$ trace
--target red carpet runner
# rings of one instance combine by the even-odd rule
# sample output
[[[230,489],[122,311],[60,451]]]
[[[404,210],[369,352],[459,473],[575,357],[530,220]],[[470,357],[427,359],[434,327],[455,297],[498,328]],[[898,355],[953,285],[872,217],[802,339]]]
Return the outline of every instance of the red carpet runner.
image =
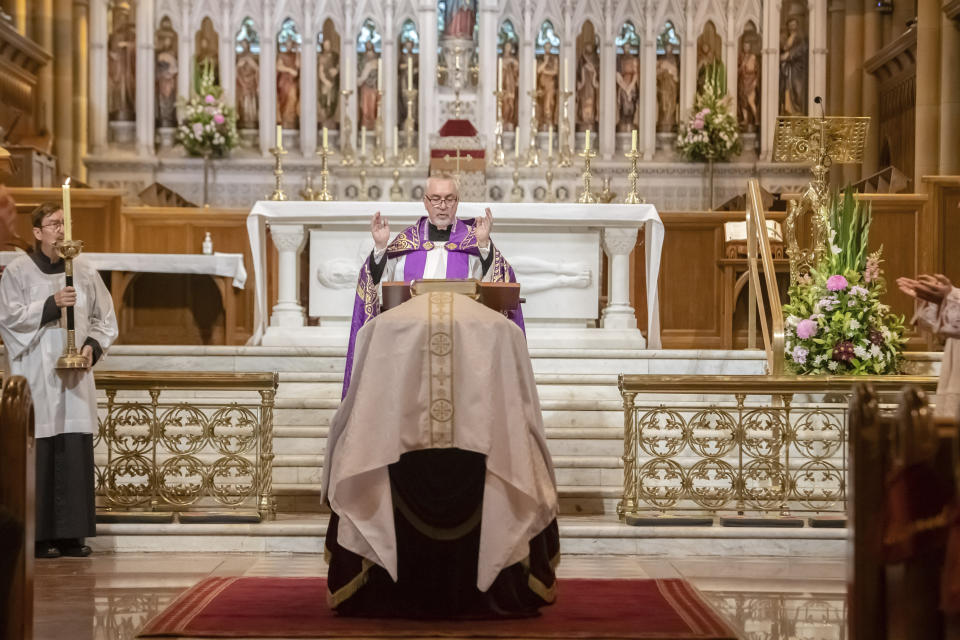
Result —
[[[567,579],[559,582],[557,603],[543,609],[540,617],[514,620],[478,621],[429,621],[341,618],[332,613],[325,604],[326,581],[322,578],[285,578],[229,577],[225,578],[207,578],[181,595],[163,612],[146,625],[138,637],[172,636],[230,638],[449,637],[528,638],[595,638],[685,640],[736,640],[736,634],[710,607],[686,581],[674,579],[660,580],[623,580]]]

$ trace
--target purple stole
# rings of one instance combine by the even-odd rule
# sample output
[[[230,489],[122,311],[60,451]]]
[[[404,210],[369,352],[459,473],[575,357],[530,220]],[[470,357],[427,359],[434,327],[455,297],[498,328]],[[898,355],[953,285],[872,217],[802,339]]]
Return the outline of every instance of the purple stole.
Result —
[[[386,259],[405,256],[403,279],[408,282],[422,278],[428,253],[436,244],[428,239],[428,217],[423,217],[396,236],[386,249]],[[377,288],[370,273],[368,257],[364,262],[359,275],[352,318],[342,393],[342,397],[346,396],[350,381],[357,333],[362,326],[379,314],[380,303]],[[449,238],[444,245],[447,251],[446,277],[450,279],[466,279],[469,275],[469,256],[480,256],[473,219],[462,220],[457,217]],[[492,245],[493,259],[489,272],[493,282],[517,282],[515,272],[496,247]],[[524,324],[520,307],[507,313],[507,318],[514,322],[523,330]]]

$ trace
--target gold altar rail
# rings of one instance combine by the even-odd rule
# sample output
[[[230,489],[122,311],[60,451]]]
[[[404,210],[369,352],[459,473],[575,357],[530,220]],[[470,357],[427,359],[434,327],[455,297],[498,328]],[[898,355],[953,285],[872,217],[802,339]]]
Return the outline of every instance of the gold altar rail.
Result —
[[[918,376],[689,376],[620,375],[619,384],[624,410],[623,494],[616,511],[621,518],[691,514],[713,517],[753,514],[773,521],[796,512],[837,516],[846,514],[848,459],[847,403],[856,383],[869,383],[881,395],[890,398],[908,384],[933,392],[937,378]]]
[[[785,339],[783,314],[770,240],[767,231],[767,226],[758,179],[750,179],[748,183],[746,215],[749,284],[748,299],[748,348],[756,348],[756,318],[759,317],[766,356],[768,373],[777,376],[784,374],[784,351]],[[770,308],[770,323],[768,327],[766,309],[767,304]],[[761,284],[760,273],[762,268],[763,281]]]
[[[94,447],[106,448],[106,464],[97,467],[97,490],[103,501],[101,516],[119,520],[147,518],[173,519],[175,514],[182,520],[238,519],[255,520],[274,518],[277,506],[272,492],[273,446],[273,412],[278,379],[277,373],[165,372],[96,372],[96,386],[107,398],[100,402],[100,424]],[[238,401],[227,394],[259,394],[259,400]],[[162,394],[181,391],[184,395],[167,400]],[[212,397],[201,394],[213,391]]]

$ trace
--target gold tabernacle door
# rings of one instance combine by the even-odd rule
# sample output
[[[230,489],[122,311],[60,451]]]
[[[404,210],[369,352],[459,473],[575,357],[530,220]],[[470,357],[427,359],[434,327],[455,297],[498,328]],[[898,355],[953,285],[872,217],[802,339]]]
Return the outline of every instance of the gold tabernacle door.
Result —
[[[502,312],[517,309],[523,300],[519,297],[520,283],[493,283],[481,282],[475,279],[421,279],[409,283],[403,281],[383,282],[382,287],[382,311],[386,311],[407,301],[413,296],[431,292],[444,291],[465,295],[496,311]]]

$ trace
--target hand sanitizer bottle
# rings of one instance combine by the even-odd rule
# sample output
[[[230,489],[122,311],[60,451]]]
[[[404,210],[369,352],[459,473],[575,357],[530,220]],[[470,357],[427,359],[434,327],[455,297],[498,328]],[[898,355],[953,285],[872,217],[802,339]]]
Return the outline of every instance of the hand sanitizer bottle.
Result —
[[[205,255],[213,255],[213,244],[210,232],[208,230],[205,234],[204,239],[202,243],[202,253]]]

